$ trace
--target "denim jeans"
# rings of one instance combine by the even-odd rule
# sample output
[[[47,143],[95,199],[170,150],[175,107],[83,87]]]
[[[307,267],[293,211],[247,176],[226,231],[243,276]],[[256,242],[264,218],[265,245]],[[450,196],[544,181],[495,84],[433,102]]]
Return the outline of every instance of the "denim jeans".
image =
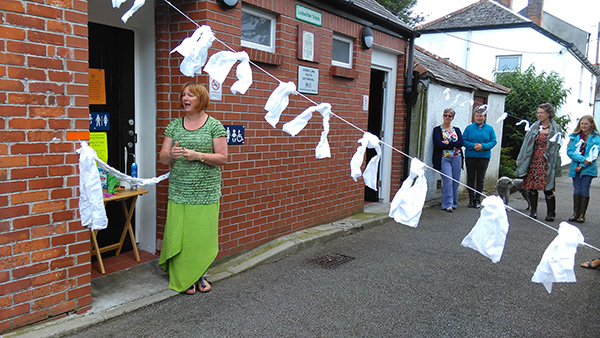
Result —
[[[490,159],[488,158],[476,158],[466,157],[465,162],[466,162],[467,176],[467,185],[471,188],[476,190],[480,193],[484,190],[484,182],[485,176]],[[480,194],[476,194],[473,190],[469,189],[469,196],[471,200],[476,199],[480,201]]]
[[[452,158],[448,157],[442,157],[441,162],[441,171],[442,173],[451,177],[457,181],[453,181],[449,178],[443,175],[442,175],[442,191],[441,208],[446,209],[450,207],[456,208],[458,200],[458,191],[461,173],[462,162],[462,158],[460,155]]]
[[[573,195],[582,195],[588,197],[589,197],[589,194],[591,182],[594,177],[593,176],[585,175],[580,175],[580,173],[576,173],[575,177],[572,178],[573,184]]]

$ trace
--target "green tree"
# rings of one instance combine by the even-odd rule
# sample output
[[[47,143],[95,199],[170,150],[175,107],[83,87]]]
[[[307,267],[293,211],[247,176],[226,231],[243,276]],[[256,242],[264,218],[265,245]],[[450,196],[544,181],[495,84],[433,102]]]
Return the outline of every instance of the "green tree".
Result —
[[[514,161],[517,157],[525,134],[524,125],[516,125],[522,118],[533,124],[537,119],[537,107],[542,103],[551,103],[557,111],[565,102],[571,90],[564,88],[564,79],[555,72],[547,73],[543,71],[537,75],[535,67],[532,65],[524,71],[518,69],[513,71],[495,72],[496,82],[511,89],[511,92],[507,95],[505,103],[505,111],[509,114],[504,121],[502,147],[506,149],[503,153],[500,163],[500,172],[508,176],[513,176],[508,174],[514,172]],[[565,137],[567,125],[570,121],[570,116],[555,116],[555,121],[560,125]]]
[[[412,8],[417,4],[417,0],[377,0],[377,2],[384,6],[387,9],[403,21],[408,24],[414,26],[419,23],[425,20],[425,18],[419,14],[413,12]]]

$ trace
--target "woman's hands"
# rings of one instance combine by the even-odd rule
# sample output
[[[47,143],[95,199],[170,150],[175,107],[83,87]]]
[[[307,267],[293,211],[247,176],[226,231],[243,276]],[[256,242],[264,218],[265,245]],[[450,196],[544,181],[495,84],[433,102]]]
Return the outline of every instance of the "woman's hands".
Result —
[[[179,145],[177,141],[174,146],[171,149],[171,155],[174,159],[183,157],[184,158],[189,161],[199,161],[201,158],[201,153],[193,150],[182,147],[179,147]]]

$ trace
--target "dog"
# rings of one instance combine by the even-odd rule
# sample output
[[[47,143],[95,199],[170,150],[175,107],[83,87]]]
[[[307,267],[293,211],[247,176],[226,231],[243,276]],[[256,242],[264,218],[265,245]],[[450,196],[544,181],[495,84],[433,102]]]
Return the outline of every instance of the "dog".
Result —
[[[518,178],[514,179],[508,177],[504,176],[498,179],[496,188],[499,196],[503,199],[504,204],[508,205],[510,195],[516,192],[519,191],[527,203],[527,209],[525,210],[530,210],[530,202],[528,192],[528,190],[523,188],[522,185],[523,180]]]

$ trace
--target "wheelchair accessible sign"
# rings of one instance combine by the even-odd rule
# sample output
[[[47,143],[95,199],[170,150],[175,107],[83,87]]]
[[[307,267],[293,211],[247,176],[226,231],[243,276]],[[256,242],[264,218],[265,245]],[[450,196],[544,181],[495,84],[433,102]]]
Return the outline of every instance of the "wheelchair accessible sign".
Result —
[[[225,130],[226,128],[227,136],[227,141],[228,145],[240,145],[244,144],[245,134],[243,125],[224,125]]]

